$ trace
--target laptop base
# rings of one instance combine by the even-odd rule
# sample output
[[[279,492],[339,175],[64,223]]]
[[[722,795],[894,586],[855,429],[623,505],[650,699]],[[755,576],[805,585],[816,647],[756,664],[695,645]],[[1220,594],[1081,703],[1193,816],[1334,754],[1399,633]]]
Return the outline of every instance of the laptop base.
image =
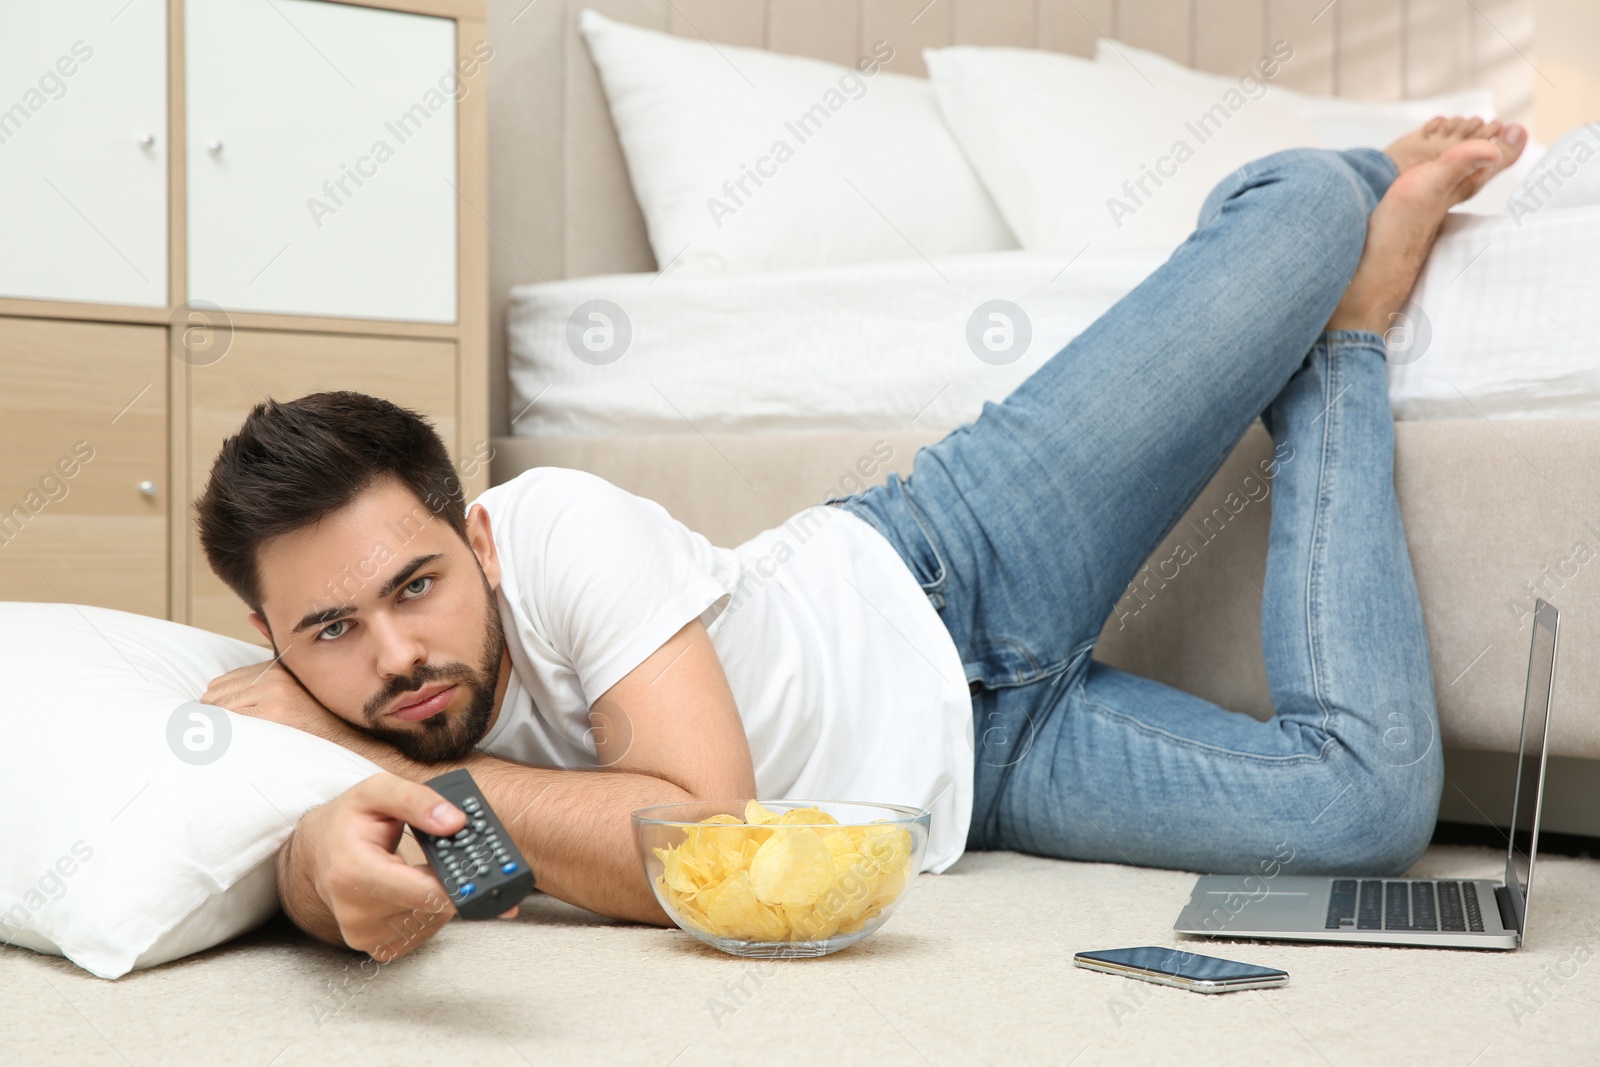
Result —
[[[1360,879],[1330,876],[1256,876],[1206,875],[1197,880],[1189,901],[1174,926],[1174,932],[1200,937],[1316,941],[1400,946],[1508,950],[1518,947],[1519,936],[1505,911],[1509,903],[1504,886],[1485,879]],[[1389,908],[1341,908],[1335,892],[1352,884],[1387,887],[1391,898]],[[1477,906],[1467,909],[1452,909],[1449,899],[1476,896]],[[1460,929],[1419,928],[1424,924],[1430,927],[1457,925]]]

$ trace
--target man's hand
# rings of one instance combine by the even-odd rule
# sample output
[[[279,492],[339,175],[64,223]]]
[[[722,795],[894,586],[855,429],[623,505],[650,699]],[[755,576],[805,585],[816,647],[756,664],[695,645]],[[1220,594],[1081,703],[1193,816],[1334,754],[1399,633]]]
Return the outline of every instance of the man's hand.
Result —
[[[437,834],[453,834],[465,824],[465,815],[430,787],[381,772],[358,783],[333,800],[308,812],[279,854],[277,875],[280,898],[286,912],[302,929],[327,942],[365,951],[382,963],[413,950],[433,936],[456,912],[439,881],[425,862],[414,866],[396,853],[407,823]],[[506,919],[517,914],[514,906],[501,916]]]
[[[236,669],[213,679],[199,700],[239,713],[287,725],[347,746],[356,729],[330,711],[300,685],[298,681],[275,660],[269,663],[257,663]]]
[[[429,766],[412,761],[387,742],[374,737],[331,712],[306,690],[289,672],[274,661],[242,667],[212,679],[200,702],[216,705],[238,713],[283,724],[331,741],[368,759],[388,771],[414,781],[422,781],[449,768]]]

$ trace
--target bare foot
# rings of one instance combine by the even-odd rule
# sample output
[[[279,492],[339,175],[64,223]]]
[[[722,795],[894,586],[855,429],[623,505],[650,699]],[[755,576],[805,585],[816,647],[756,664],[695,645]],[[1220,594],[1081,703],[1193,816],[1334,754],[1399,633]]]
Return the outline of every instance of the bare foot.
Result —
[[[1449,208],[1473,196],[1485,180],[1508,163],[1504,147],[1483,139],[1470,137],[1450,143],[1435,158],[1414,163],[1393,182],[1369,218],[1366,243],[1357,269],[1327,325],[1328,330],[1366,330],[1383,335],[1412,290]]]
[[[1497,120],[1486,121],[1478,117],[1437,116],[1422,127],[1405,135],[1388,146],[1385,151],[1397,164],[1402,174],[1418,165],[1435,160],[1451,147],[1472,139],[1490,141],[1496,145],[1502,155],[1497,165],[1482,175],[1480,185],[1518,159],[1527,142],[1527,129],[1519,124],[1504,124]]]

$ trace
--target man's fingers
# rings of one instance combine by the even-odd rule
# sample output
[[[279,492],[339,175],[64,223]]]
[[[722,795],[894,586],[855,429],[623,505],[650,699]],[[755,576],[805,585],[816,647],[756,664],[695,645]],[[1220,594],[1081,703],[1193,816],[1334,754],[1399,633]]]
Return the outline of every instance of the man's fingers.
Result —
[[[365,811],[393,818],[435,834],[453,834],[466,824],[465,814],[428,786],[385,772],[380,772],[364,780],[346,794]]]
[[[380,962],[386,962],[408,952],[429,940],[454,914],[453,910],[434,911],[424,908],[363,919],[340,931],[349,946],[367,952]]]
[[[373,901],[387,908],[407,911],[423,908],[432,910],[451,909],[442,886],[429,869],[411,866],[394,854],[377,850],[361,854],[345,853],[333,868],[332,887],[335,896],[356,906],[366,906]]]

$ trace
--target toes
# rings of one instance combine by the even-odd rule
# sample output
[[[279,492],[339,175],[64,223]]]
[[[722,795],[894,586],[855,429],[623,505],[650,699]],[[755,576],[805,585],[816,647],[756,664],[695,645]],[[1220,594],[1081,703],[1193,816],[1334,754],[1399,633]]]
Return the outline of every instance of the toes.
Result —
[[[1523,125],[1513,123],[1503,127],[1499,134],[1498,141],[1502,147],[1503,163],[1508,165],[1515,161],[1521,154],[1527,143],[1529,133]]]
[[[1503,130],[1503,123],[1498,120],[1493,120],[1482,125],[1476,132],[1476,136],[1485,139],[1493,140]]]
[[[1436,116],[1428,121],[1422,129],[1423,136],[1430,138],[1438,134],[1445,126],[1448,120],[1443,116]]]
[[[1461,137],[1466,138],[1475,136],[1484,124],[1483,119],[1473,116],[1465,119],[1458,132]]]

